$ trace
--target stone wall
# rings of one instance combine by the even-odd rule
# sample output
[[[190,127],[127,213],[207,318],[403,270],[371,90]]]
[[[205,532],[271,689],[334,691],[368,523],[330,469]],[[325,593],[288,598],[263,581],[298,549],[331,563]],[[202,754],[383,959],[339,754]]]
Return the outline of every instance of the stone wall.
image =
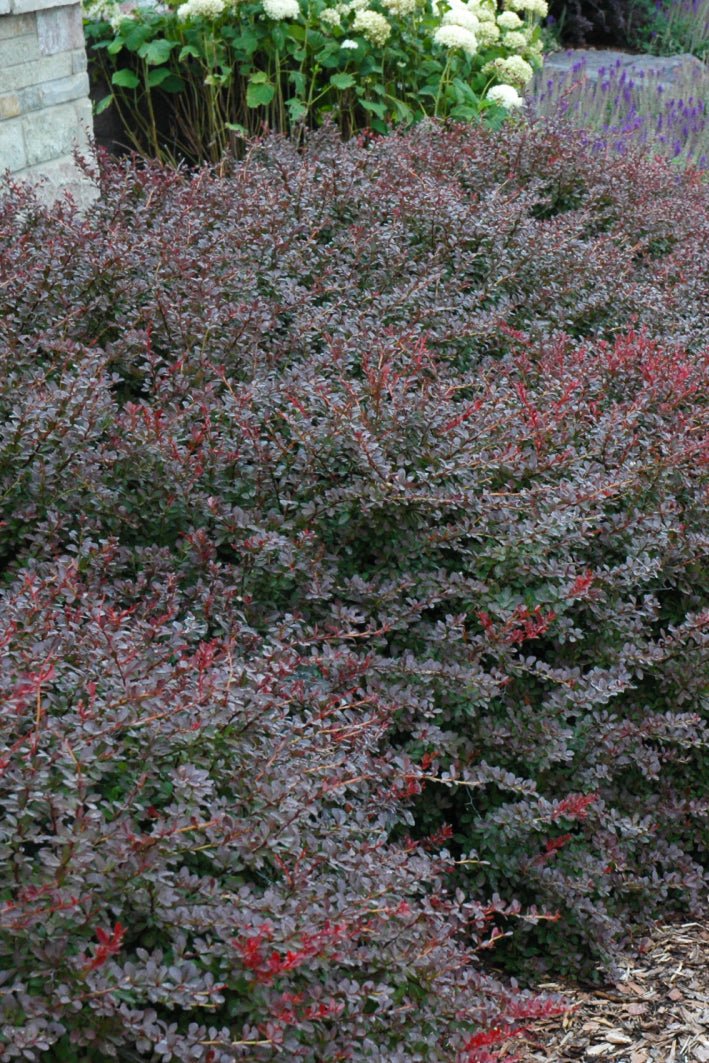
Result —
[[[86,195],[86,185],[72,159],[75,143],[88,154],[87,134],[92,128],[91,110],[80,4],[57,0],[0,0],[0,174],[9,168],[13,176],[32,179],[46,176],[50,193],[67,186],[74,194]]]

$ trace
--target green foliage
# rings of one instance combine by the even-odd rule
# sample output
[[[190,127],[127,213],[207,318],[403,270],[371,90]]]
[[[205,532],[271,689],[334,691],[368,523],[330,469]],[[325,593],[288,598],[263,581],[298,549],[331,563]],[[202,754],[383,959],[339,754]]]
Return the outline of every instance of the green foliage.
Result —
[[[705,62],[709,53],[709,2],[705,0],[677,0],[677,2],[664,2],[654,5],[652,19],[647,20],[640,38],[643,47],[654,54],[667,55],[690,53]]]

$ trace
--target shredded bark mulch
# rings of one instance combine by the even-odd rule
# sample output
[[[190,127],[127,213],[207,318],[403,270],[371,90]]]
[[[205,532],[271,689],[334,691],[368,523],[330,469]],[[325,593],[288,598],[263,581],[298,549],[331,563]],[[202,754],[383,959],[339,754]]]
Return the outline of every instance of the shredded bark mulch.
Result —
[[[563,983],[545,982],[540,988],[563,995],[570,1007],[563,1015],[536,1023],[503,1048],[522,1063],[590,1063],[594,1060],[612,1060],[616,1063],[709,1063],[709,925],[691,921],[658,928],[640,944],[640,949],[621,964],[621,973],[616,983],[586,992]]]

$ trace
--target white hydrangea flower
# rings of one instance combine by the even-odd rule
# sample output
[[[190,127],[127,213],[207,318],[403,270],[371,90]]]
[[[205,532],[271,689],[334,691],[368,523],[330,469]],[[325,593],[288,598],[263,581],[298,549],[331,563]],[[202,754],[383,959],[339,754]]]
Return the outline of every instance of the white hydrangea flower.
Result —
[[[91,21],[102,21],[111,22],[119,13],[117,4],[110,0],[95,0],[91,3],[83,2],[81,6],[84,16]]]
[[[225,6],[224,0],[190,0],[195,11],[204,17],[214,19],[223,13]]]
[[[339,10],[335,8],[325,8],[320,14],[320,19],[324,24],[335,27],[340,27],[341,23],[341,14]]]
[[[451,49],[460,49],[470,55],[476,54],[478,47],[477,37],[470,31],[464,27],[456,24],[446,24],[438,28],[434,35],[433,40],[437,43]]]
[[[276,21],[297,18],[300,14],[300,6],[297,0],[262,0],[262,6],[265,13],[268,17]]]
[[[381,46],[385,44],[391,33],[391,26],[383,15],[372,10],[364,9],[356,12],[352,25],[353,31],[362,33],[370,42]]]
[[[505,33],[503,39],[503,44],[512,51],[521,52],[525,50],[529,44],[529,38],[524,32],[518,31],[512,31]]]
[[[497,58],[483,67],[483,72],[497,75],[501,82],[522,88],[531,80],[534,74],[533,67],[519,55],[513,55],[506,58]]]
[[[341,49],[352,50],[356,50],[359,46],[357,42],[353,40],[349,39],[344,39],[340,45]]]
[[[548,13],[548,5],[547,0],[505,0],[505,7],[518,11],[527,11],[542,18],[546,17]]]
[[[454,25],[461,26],[474,34],[477,32],[480,24],[476,15],[466,6],[462,3],[458,2],[454,2],[448,11],[443,16],[442,25]]]
[[[469,5],[480,21],[482,23],[488,22],[495,23],[497,14],[497,8],[495,0],[469,0]]]
[[[497,17],[497,23],[500,28],[506,30],[515,30],[524,25],[523,21],[516,12],[510,10],[506,10]]]
[[[413,13],[416,9],[418,5],[418,0],[380,0],[382,7],[394,16],[404,17]]]
[[[523,53],[523,57],[536,69],[541,69],[543,65],[543,43],[539,41],[529,43]]]
[[[490,88],[486,95],[487,99],[499,104],[509,110],[521,108],[525,105],[525,100],[517,91],[513,86],[505,84],[503,85],[497,85]]]
[[[201,17],[209,20],[213,20],[219,17],[225,11],[225,5],[224,0],[187,0],[187,2],[181,5],[177,10],[177,16],[181,21],[185,21],[190,18],[196,18]]]
[[[498,42],[501,35],[501,31],[495,22],[486,21],[482,21],[477,32],[478,39],[481,47],[487,47]]]

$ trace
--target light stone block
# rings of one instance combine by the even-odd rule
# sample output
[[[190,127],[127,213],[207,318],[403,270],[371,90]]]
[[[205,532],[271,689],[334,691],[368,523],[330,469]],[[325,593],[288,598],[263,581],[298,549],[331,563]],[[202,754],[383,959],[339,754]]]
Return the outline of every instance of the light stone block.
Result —
[[[81,49],[76,49],[71,52],[72,73],[77,74],[87,70],[87,58],[85,49],[82,45]]]
[[[11,0],[0,0],[0,16],[4,16],[10,14],[11,10]]]
[[[49,9],[52,8],[66,6],[66,0],[12,0],[14,13],[19,14]]]
[[[65,103],[88,98],[89,88],[88,73],[78,74],[32,86],[20,92],[21,111],[23,114],[49,107],[53,107]]]
[[[11,93],[6,95],[0,96],[0,120],[16,117],[22,113],[22,109],[20,101],[16,93]]]
[[[21,179],[35,186],[40,199],[49,204],[68,192],[80,210],[86,210],[100,195],[98,187],[76,165],[72,155],[65,155],[58,159],[25,170],[19,175]]]
[[[20,91],[19,98],[21,113],[25,114],[43,109],[48,106],[55,106],[62,103],[71,102],[87,94],[88,74],[74,75],[40,84],[31,86]]]
[[[19,66],[5,67],[0,56],[0,95],[25,88],[72,75],[74,73],[72,59],[74,53],[67,52],[39,59]]]
[[[75,141],[83,138],[83,132],[77,120],[76,112],[70,103],[60,106],[30,113],[22,118],[27,165],[31,166],[47,162],[65,155],[70,155]]]
[[[0,40],[31,34],[35,32],[35,14],[13,15],[0,19]],[[11,4],[11,0],[7,2]]]
[[[0,122],[0,173],[8,169],[13,173],[24,168],[27,164],[23,131],[23,122],[21,117]]]
[[[83,97],[76,99],[73,104],[77,120],[85,129],[88,135],[92,136],[92,130],[93,120],[91,99],[87,95]]]
[[[21,113],[25,114],[32,111],[39,110],[43,106],[42,99],[42,85],[34,85],[27,88],[20,90],[18,94],[19,98]]]
[[[33,34],[18,36],[0,40],[0,70],[10,70],[14,67],[24,66],[39,59],[40,55],[37,37]]]
[[[73,106],[75,117],[75,136],[76,144],[81,154],[88,158],[93,158],[93,141],[94,140],[92,106],[88,96],[82,99],[78,99],[73,102]]]
[[[37,12],[37,33],[40,55],[51,55],[61,52],[75,49],[84,48],[84,39],[82,22],[79,3]]]

